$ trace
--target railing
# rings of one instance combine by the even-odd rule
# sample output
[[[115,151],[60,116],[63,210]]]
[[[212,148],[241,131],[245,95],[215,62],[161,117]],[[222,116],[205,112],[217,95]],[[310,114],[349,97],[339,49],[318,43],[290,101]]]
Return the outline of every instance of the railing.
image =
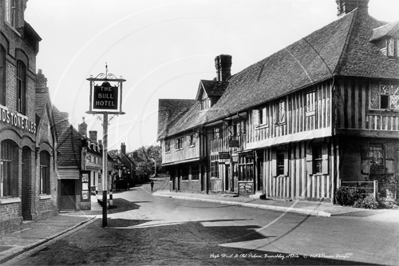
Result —
[[[376,200],[378,196],[378,182],[377,180],[371,181],[347,181],[341,180],[340,185],[340,186],[347,187],[352,187],[361,188],[365,190],[368,195],[372,194]]]

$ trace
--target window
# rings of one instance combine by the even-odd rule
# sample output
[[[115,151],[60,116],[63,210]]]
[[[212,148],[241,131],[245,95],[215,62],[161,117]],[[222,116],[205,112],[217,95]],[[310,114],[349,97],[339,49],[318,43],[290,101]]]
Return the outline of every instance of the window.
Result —
[[[6,71],[6,52],[5,48],[1,45],[0,46],[0,104],[4,106],[6,105],[6,100],[5,102],[6,96],[6,85],[5,81]]]
[[[201,100],[201,110],[209,109],[210,107],[210,101],[207,97],[206,99]]]
[[[279,100],[278,107],[278,111],[277,113],[278,117],[278,121],[276,122],[281,123],[285,123],[285,103],[282,99],[280,102]]]
[[[212,161],[211,164],[211,177],[217,178],[219,177],[218,172],[219,172],[218,161],[216,160],[214,161]]]
[[[175,140],[175,149],[178,150],[182,149],[183,147],[183,137],[181,137]]]
[[[278,152],[277,155],[277,176],[282,175],[284,175],[285,161],[285,157],[283,152]]]
[[[213,138],[216,139],[221,139],[222,137],[222,132],[221,128],[216,127],[215,129],[214,127],[213,134]]]
[[[399,41],[398,39],[390,38],[391,39],[387,39],[387,56],[390,57],[394,57],[398,58],[399,56]]]
[[[50,194],[50,156],[48,152],[43,150],[40,154],[40,179],[39,194]]]
[[[371,89],[370,96],[370,108],[373,109],[399,109],[399,85],[380,85],[374,84]]]
[[[322,151],[322,147],[321,143],[319,144],[315,144],[313,147],[313,172],[316,173],[322,173],[323,171],[323,166],[322,161],[323,163]]]
[[[239,167],[238,165],[239,173],[239,180],[244,180],[249,181],[254,179],[254,160],[253,153],[251,152],[243,154],[242,153],[239,157]]]
[[[5,0],[5,21],[9,23],[11,26],[16,27],[17,11],[17,9],[16,0]]]
[[[17,108],[16,108],[18,112],[22,114],[26,114],[26,68],[25,64],[21,61],[18,61],[17,64]]]
[[[307,145],[306,152],[306,167],[307,173],[308,175],[319,174],[328,174],[329,172],[329,158],[328,143],[325,142],[320,140],[316,140],[318,141],[311,142]]]
[[[194,147],[195,145],[195,136],[194,134],[190,134],[188,137],[188,141],[189,147]]]
[[[370,144],[369,151],[369,156],[368,154],[370,165],[370,169],[371,173],[375,172],[384,167],[384,156],[383,145],[381,144]]]
[[[165,152],[170,152],[170,141],[165,141]]]
[[[17,191],[18,187],[18,164],[19,166],[18,159],[18,146],[13,142],[9,140],[4,140],[6,141],[1,142],[0,159],[0,171],[1,171],[0,175],[2,176],[1,181],[1,185],[2,189],[0,191],[0,197],[17,197],[18,195]]]
[[[266,107],[259,110],[259,124],[262,125],[267,125],[268,123],[267,109]]]
[[[306,93],[306,111],[307,115],[313,115],[315,112],[315,91],[313,90],[311,90]]]

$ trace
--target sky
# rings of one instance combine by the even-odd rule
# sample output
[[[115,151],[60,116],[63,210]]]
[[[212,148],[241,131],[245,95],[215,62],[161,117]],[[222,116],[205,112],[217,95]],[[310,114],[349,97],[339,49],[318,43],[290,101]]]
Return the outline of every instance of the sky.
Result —
[[[89,110],[89,77],[104,73],[107,65],[109,73],[126,80],[123,85],[122,109],[126,114],[117,116],[110,115],[108,130],[108,149],[120,149],[121,143],[125,143],[127,151],[132,151],[142,146],[157,145],[158,99],[194,99],[201,79],[212,80],[216,75],[213,58],[221,54],[228,54],[232,56],[232,75],[263,59],[330,23],[338,19],[335,0],[118,0],[28,0],[24,19],[32,26],[42,39],[39,45],[36,68],[46,76],[52,102],[60,111],[69,113],[69,121],[76,129],[84,116],[89,130],[97,130],[99,140],[103,137],[102,115],[94,115],[85,113]],[[399,20],[399,0],[369,0],[369,14],[379,20],[390,22]]]

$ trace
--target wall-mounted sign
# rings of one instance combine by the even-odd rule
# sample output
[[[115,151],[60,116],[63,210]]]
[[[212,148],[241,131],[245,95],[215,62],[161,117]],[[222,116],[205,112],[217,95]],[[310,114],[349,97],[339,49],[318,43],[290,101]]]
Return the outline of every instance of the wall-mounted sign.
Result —
[[[228,152],[219,152],[219,159],[230,159],[230,153]]]
[[[20,129],[25,130],[30,133],[36,133],[36,123],[33,122],[29,120],[28,119],[27,117],[20,114],[16,112],[13,112],[9,110],[4,107],[0,106],[0,122],[2,122],[10,125]]]

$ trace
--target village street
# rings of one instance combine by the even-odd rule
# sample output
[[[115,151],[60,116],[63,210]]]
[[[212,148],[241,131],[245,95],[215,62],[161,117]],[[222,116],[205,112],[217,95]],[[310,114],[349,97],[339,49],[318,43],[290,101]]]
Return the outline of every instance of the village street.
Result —
[[[399,229],[398,222],[383,221],[374,217],[334,216],[326,218],[240,207],[201,202],[180,200],[153,196],[149,184],[114,194],[114,202],[117,207],[109,211],[108,227],[101,228],[101,214],[98,214],[99,219],[80,230],[47,247],[38,253],[19,261],[13,260],[13,265],[230,265],[266,265],[297,264],[317,264],[321,265],[342,264],[347,265],[384,264],[397,265],[399,261],[398,256],[398,243]],[[155,182],[155,190],[164,187],[165,181],[160,179]]]

